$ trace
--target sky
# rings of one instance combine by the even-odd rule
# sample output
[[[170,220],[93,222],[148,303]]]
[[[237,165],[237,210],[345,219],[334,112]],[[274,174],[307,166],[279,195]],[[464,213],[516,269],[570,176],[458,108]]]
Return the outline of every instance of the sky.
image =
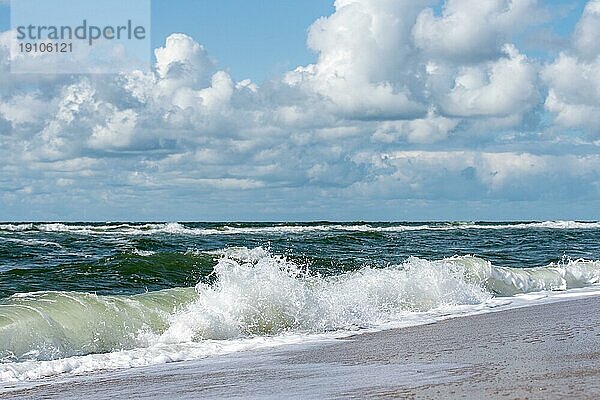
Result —
[[[152,70],[110,75],[10,74],[8,4],[0,0],[0,220],[190,221],[393,220],[599,220],[600,212],[600,1],[470,0],[310,0],[201,0],[152,1]]]

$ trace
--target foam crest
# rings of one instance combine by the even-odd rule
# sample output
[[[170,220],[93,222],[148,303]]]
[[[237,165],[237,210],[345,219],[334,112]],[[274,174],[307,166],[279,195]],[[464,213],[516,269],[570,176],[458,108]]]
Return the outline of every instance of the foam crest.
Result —
[[[214,267],[214,283],[200,283],[194,288],[177,288],[131,296],[108,296],[71,292],[43,292],[15,295],[0,302],[0,380],[24,380],[66,372],[73,373],[102,369],[122,368],[197,358],[255,346],[317,335],[338,334],[364,328],[376,329],[393,324],[430,322],[434,313],[453,314],[458,308],[478,310],[493,306],[494,298],[543,291],[561,291],[600,283],[600,261],[572,260],[537,268],[523,269],[494,266],[484,259],[472,256],[459,256],[433,261],[412,257],[400,264],[379,268],[367,267],[333,276],[321,276],[310,272],[303,266],[261,248],[234,247],[220,251],[220,258]]]
[[[173,316],[170,327],[160,338],[166,342],[176,342],[205,339],[225,339],[253,335],[274,334],[291,331],[313,332],[370,327],[399,317],[402,313],[424,311],[445,305],[478,304],[490,298],[490,294],[476,284],[464,280],[464,269],[455,263],[431,262],[411,257],[403,264],[382,269],[366,268],[332,277],[321,277],[308,274],[305,270],[284,258],[270,255],[260,248],[251,250],[235,248],[227,251],[215,267],[217,282],[211,286],[204,284],[197,285],[198,300],[189,305],[184,311]]]
[[[543,291],[564,290],[592,285],[600,282],[600,261],[576,260],[570,260],[556,264],[551,264],[547,266],[534,268],[514,268],[493,266],[490,262],[483,259],[471,256],[464,256],[460,257],[452,257],[447,261],[465,267],[465,280],[478,284],[498,296],[506,296]]]
[[[29,223],[25,224],[0,224],[0,230],[16,232],[24,231],[33,229],[33,225],[32,223]]]
[[[20,245],[29,246],[46,246],[53,247],[62,248],[61,244],[54,242],[45,240],[31,239],[24,239],[5,237],[0,237],[0,243],[3,242],[16,243]]]
[[[457,222],[441,224],[422,224],[418,225],[406,224],[399,224],[380,226],[369,224],[355,224],[351,225],[337,224],[302,225],[246,226],[237,227],[224,225],[216,228],[190,227],[178,222],[138,224],[129,223],[96,225],[84,224],[48,223],[24,224],[0,224],[0,231],[19,232],[31,231],[54,232],[61,232],[85,235],[152,235],[159,234],[182,235],[230,235],[253,234],[297,234],[327,232],[388,232],[423,231],[486,230],[523,229],[556,229],[560,230],[581,229],[600,229],[600,222],[558,221],[545,221],[541,222],[513,223],[494,224],[469,222]]]

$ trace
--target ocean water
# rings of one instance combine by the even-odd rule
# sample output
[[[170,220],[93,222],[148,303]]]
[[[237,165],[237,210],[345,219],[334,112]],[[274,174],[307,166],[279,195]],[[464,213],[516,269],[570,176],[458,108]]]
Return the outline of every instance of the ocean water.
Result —
[[[532,303],[537,299],[563,294],[576,296],[598,290],[600,276],[600,222],[548,221],[528,222],[325,223],[0,223],[0,382],[12,382],[202,358],[247,349],[313,340],[326,340],[357,332],[429,322],[442,318]]]

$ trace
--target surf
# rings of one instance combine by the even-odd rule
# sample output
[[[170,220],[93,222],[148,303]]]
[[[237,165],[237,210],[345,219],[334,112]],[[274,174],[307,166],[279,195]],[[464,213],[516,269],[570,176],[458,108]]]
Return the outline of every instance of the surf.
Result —
[[[151,353],[165,362],[212,353],[207,345],[233,343],[240,340],[276,341],[277,337],[310,335],[371,329],[449,307],[464,307],[484,305],[494,299],[544,291],[563,291],[600,283],[600,261],[572,260],[541,267],[524,269],[495,266],[484,259],[472,256],[458,256],[432,261],[411,256],[402,263],[377,268],[370,266],[331,276],[322,276],[295,262],[261,248],[234,248],[219,251],[211,278],[192,287],[176,288],[134,295],[98,295],[91,293],[49,291],[16,294],[0,302],[0,379],[21,380],[44,365],[62,365],[59,370],[66,372],[73,370],[65,360],[99,356],[111,359],[117,354],[129,354],[128,366],[146,362]],[[114,361],[97,364],[103,369]]]
[[[490,223],[470,222],[420,223],[409,224],[401,223],[370,224],[364,223],[321,223],[299,224],[268,224],[264,226],[224,225],[216,227],[189,226],[183,223],[176,222],[154,223],[114,223],[104,224],[54,223],[38,223],[0,224],[0,232],[24,232],[69,233],[79,235],[113,235],[136,236],[159,235],[177,235],[200,236],[259,234],[302,234],[330,232],[373,232],[388,233],[414,231],[440,231],[473,230],[545,229],[552,230],[575,230],[596,229],[600,228],[600,221],[542,221],[540,222],[524,222]]]

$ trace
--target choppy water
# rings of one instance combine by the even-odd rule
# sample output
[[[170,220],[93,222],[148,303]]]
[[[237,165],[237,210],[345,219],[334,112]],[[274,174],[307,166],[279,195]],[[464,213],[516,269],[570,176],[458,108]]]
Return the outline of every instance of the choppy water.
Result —
[[[494,307],[522,293],[568,290],[600,283],[600,222],[559,221],[555,222],[457,223],[228,223],[66,223],[0,224],[0,381],[32,379],[64,373],[77,373],[190,359],[282,342],[301,341],[305,338],[430,318],[437,313],[450,313],[460,309]]]

